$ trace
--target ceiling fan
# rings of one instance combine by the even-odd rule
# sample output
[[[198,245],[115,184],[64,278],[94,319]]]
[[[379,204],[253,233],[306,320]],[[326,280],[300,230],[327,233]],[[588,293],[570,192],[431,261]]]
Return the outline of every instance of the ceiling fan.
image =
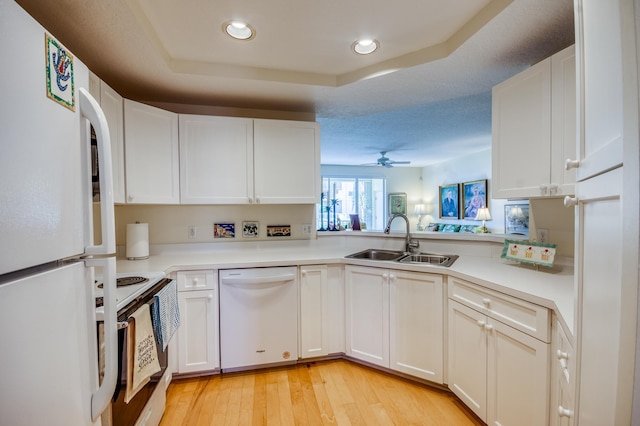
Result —
[[[386,156],[387,151],[380,151],[381,157],[377,159],[376,163],[365,164],[363,165],[370,166],[374,166],[376,165],[385,167],[389,168],[393,167],[394,164],[410,164],[410,161],[396,161],[392,160],[387,157]]]

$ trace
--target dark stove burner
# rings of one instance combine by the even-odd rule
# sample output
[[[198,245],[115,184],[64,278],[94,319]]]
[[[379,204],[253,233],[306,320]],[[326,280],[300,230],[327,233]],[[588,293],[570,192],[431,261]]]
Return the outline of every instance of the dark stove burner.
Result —
[[[101,307],[102,307],[104,303],[103,301],[103,297],[99,296],[100,297],[96,297],[95,302],[96,308]]]
[[[117,279],[116,287],[124,287],[126,286],[139,284],[147,282],[149,279],[145,277],[137,276],[130,276],[126,277],[118,278]],[[101,282],[99,285],[98,283],[98,288],[103,288],[103,284]]]
[[[117,281],[117,287],[122,287],[144,283],[148,281],[149,281],[149,279],[144,277],[138,276],[131,276],[129,277],[118,278]]]

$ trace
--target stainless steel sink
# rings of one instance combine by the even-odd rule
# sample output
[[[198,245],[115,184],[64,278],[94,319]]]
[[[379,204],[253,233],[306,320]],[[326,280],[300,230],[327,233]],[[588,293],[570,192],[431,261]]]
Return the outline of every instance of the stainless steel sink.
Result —
[[[394,261],[399,259],[406,255],[406,253],[402,251],[383,250],[375,249],[368,249],[350,255],[344,256],[347,258],[388,261]]]
[[[457,255],[444,255],[424,253],[420,253],[416,254],[409,254],[397,260],[398,262],[405,263],[425,263],[448,267],[452,265],[458,257]]]
[[[394,261],[402,263],[432,264],[447,267],[451,266],[456,261],[458,257],[457,255],[445,255],[426,253],[412,253],[410,254],[402,251],[398,251],[377,249],[367,249],[344,257],[348,258],[383,261]]]

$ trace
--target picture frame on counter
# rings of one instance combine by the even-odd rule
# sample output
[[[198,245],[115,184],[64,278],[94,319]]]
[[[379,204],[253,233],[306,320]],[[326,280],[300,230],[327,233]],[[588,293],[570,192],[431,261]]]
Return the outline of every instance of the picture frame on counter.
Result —
[[[462,183],[462,193],[463,207],[462,218],[465,219],[475,220],[479,209],[484,207],[488,208],[488,199],[487,195],[488,191],[488,180],[486,179],[481,180],[471,181]]]
[[[460,212],[459,206],[460,194],[459,190],[460,186],[457,182],[456,184],[447,184],[439,187],[439,193],[440,219],[458,219]]]
[[[529,232],[529,204],[505,204],[504,207],[505,234],[523,235],[528,236]]]
[[[407,210],[407,194],[399,192],[397,193],[389,193],[388,196],[389,216],[396,214],[405,214],[406,216]]]

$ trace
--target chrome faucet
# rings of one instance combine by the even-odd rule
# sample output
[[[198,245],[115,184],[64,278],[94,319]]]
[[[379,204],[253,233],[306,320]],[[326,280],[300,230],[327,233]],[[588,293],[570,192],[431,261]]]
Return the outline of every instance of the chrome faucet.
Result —
[[[414,249],[419,248],[419,241],[410,239],[410,227],[409,220],[406,215],[397,213],[390,217],[384,230],[384,234],[389,234],[392,221],[396,218],[400,217],[404,219],[406,223],[406,237],[405,252],[410,253]]]

